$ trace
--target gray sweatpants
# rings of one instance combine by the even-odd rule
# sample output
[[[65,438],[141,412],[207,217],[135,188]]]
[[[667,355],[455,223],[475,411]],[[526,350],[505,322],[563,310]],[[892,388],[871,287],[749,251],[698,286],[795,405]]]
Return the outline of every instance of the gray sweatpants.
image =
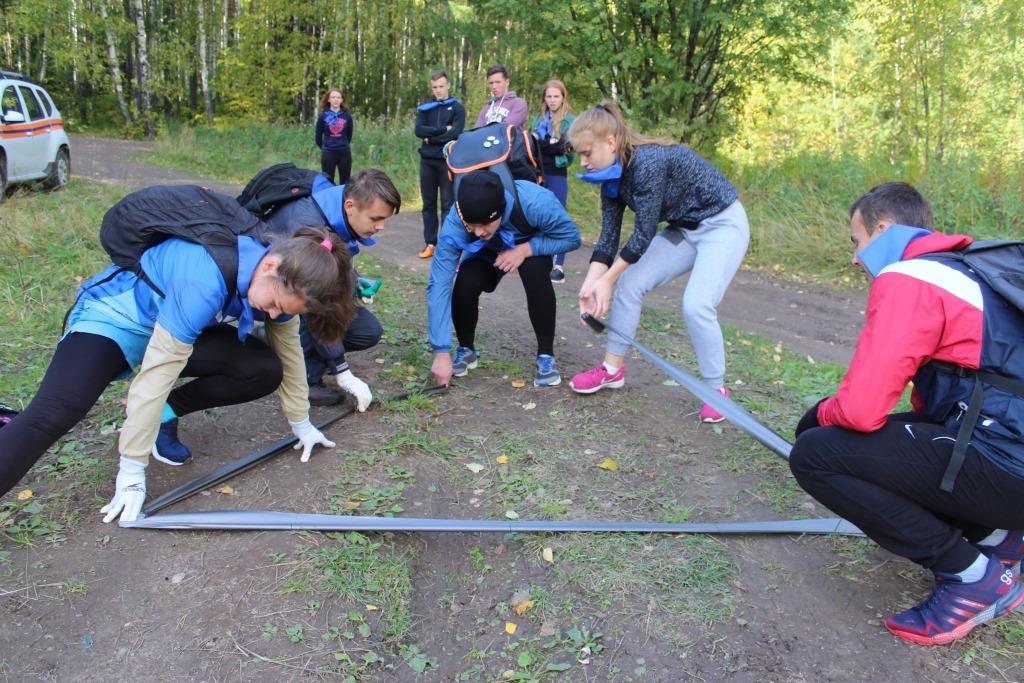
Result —
[[[610,324],[632,338],[638,326],[644,297],[646,293],[692,270],[682,298],[682,312],[697,358],[699,371],[704,381],[715,389],[724,386],[725,362],[724,341],[717,317],[717,307],[743,259],[749,242],[749,226],[745,211],[740,202],[736,201],[720,213],[702,221],[695,230],[667,228],[656,235],[639,261],[628,268],[618,280],[614,293]],[[624,356],[629,346],[620,335],[609,333],[606,349],[609,354]]]

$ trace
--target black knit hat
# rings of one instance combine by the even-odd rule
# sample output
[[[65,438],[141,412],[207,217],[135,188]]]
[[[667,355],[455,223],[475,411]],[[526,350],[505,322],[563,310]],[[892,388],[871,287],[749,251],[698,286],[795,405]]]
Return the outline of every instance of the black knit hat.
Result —
[[[466,224],[487,224],[501,217],[506,207],[503,184],[499,176],[491,171],[484,170],[468,173],[460,179],[457,200],[458,213]]]

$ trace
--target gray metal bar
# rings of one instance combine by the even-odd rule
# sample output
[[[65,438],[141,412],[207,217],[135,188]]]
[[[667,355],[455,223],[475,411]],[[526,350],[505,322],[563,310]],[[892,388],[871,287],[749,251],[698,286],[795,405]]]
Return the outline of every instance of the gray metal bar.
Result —
[[[861,531],[845,520],[835,518],[825,519],[704,523],[666,523],[584,520],[524,521],[370,517],[261,511],[226,510],[164,514],[121,524],[125,528],[154,529],[284,530],[436,532],[518,532],[525,533],[548,532],[591,532],[743,534],[836,534],[852,536],[864,536]]]
[[[783,458],[788,459],[792,448],[791,444],[761,422],[744,408],[683,370],[671,364],[658,354],[639,342],[616,330],[612,327],[588,314],[583,314],[582,318],[593,330],[600,332],[606,329],[619,335],[678,383],[704,402],[708,404],[749,435]]]

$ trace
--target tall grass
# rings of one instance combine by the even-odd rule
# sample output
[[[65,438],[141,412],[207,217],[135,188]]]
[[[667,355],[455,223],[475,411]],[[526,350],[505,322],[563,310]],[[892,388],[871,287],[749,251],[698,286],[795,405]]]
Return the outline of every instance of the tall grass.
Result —
[[[31,190],[18,190],[0,209],[0,314],[4,322],[4,334],[0,344],[0,400],[11,402],[28,399],[33,395],[58,339],[64,315],[71,303],[81,280],[101,271],[110,262],[98,241],[100,222],[105,211],[123,195],[125,191],[73,178],[67,189],[49,194]]]
[[[905,180],[918,186],[935,207],[937,229],[949,232],[964,232],[982,238],[1024,238],[1024,171],[1015,168],[1004,174],[986,174],[977,160],[965,158],[923,170],[909,164],[895,164],[881,156],[867,160],[851,154],[801,154],[777,160],[742,164],[722,156],[714,160],[739,189],[750,218],[752,242],[746,258],[747,267],[840,284],[858,281],[849,266],[851,254],[846,210],[850,203],[873,185],[890,180]],[[313,128],[255,124],[239,128],[219,129],[178,127],[169,129],[147,160],[189,171],[200,177],[244,184],[258,169],[287,160],[309,168],[319,168],[319,152],[313,143]],[[418,176],[419,171],[418,140],[413,136],[411,123],[357,121],[353,143],[353,170],[373,166],[389,173],[403,197],[403,211],[416,211],[421,207]],[[588,242],[595,240],[600,231],[600,188],[579,182],[571,171],[568,208]],[[627,212],[622,239],[627,239],[631,229],[632,212]]]

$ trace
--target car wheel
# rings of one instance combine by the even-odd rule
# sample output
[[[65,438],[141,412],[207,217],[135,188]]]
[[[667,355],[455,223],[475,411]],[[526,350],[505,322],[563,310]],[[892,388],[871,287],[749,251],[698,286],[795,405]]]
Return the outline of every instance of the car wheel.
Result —
[[[45,190],[55,190],[66,186],[70,178],[70,159],[68,151],[66,147],[61,147],[58,152],[53,164],[49,175],[43,182]]]

